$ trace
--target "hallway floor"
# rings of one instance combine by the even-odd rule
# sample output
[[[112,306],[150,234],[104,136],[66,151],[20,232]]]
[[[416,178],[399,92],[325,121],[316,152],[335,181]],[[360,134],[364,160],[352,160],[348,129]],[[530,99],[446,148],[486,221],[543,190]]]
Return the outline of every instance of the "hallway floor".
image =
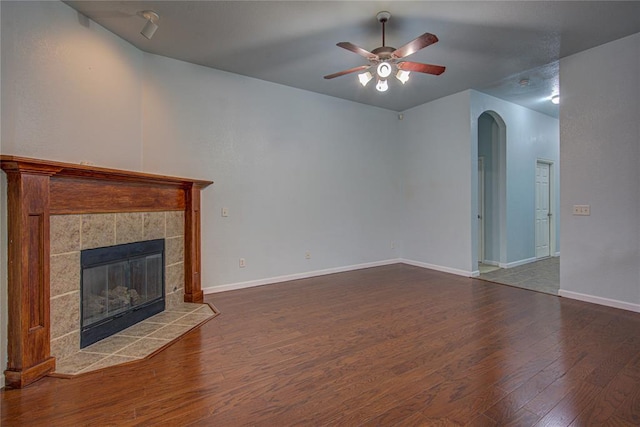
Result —
[[[480,274],[479,279],[536,291],[554,295],[558,295],[559,287],[559,257],[550,257],[539,261],[508,269],[501,268],[484,264],[479,264]]]

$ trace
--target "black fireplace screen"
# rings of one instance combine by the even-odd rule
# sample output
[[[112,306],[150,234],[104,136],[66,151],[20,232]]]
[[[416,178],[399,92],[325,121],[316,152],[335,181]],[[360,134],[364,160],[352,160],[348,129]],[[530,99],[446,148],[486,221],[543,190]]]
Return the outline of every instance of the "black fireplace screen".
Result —
[[[153,240],[87,250],[82,251],[81,256],[82,275],[81,280],[81,349],[164,310],[165,306],[164,295],[164,239]]]

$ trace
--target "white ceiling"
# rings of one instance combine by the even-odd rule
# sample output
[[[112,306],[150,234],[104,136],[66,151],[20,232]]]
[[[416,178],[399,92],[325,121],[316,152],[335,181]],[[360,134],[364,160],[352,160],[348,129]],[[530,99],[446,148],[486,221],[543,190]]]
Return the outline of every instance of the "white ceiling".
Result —
[[[640,31],[640,1],[566,1],[227,1],[151,1],[64,1],[69,5],[144,51],[272,82],[397,111],[401,111],[467,89],[475,89],[557,117],[559,108],[547,101],[552,92],[558,90],[558,59]],[[409,60],[447,66],[447,70],[440,76],[412,73],[410,81],[404,86],[392,78],[388,92],[378,93],[371,83],[364,89],[358,82],[356,73],[325,81],[322,76],[367,63],[364,58],[336,46],[338,42],[349,41],[370,51],[381,45],[381,27],[374,16],[383,9],[393,14],[386,28],[386,44],[397,48],[425,32],[436,34],[440,41],[410,56]],[[145,22],[136,12],[149,9],[156,11],[160,16],[159,28],[150,41],[139,34]],[[523,78],[530,80],[527,86],[519,84]]]

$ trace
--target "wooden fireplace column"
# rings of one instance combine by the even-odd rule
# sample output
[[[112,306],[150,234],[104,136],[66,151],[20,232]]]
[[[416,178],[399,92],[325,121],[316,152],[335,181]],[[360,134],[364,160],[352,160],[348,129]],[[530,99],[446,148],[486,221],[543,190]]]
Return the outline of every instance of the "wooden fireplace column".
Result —
[[[185,302],[203,302],[200,278],[201,265],[200,250],[200,191],[213,182],[48,161],[14,156],[0,155],[0,165],[7,175],[8,239],[8,305],[9,309],[8,342],[8,361],[5,373],[6,386],[21,388],[43,377],[55,369],[55,360],[50,353],[50,276],[50,214],[112,213],[117,212],[184,211],[184,230]]]

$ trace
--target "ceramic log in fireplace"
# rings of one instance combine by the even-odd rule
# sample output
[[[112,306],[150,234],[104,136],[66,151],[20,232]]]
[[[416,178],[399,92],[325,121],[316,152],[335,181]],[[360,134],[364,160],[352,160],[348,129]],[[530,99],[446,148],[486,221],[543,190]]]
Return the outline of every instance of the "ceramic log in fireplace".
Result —
[[[55,358],[51,356],[50,339],[51,331],[50,302],[50,215],[90,214],[101,213],[184,211],[184,301],[189,302],[202,302],[203,296],[200,280],[200,191],[213,182],[58,162],[0,154],[0,166],[7,176],[8,236],[8,359],[5,374],[6,386],[22,388],[55,370]]]

